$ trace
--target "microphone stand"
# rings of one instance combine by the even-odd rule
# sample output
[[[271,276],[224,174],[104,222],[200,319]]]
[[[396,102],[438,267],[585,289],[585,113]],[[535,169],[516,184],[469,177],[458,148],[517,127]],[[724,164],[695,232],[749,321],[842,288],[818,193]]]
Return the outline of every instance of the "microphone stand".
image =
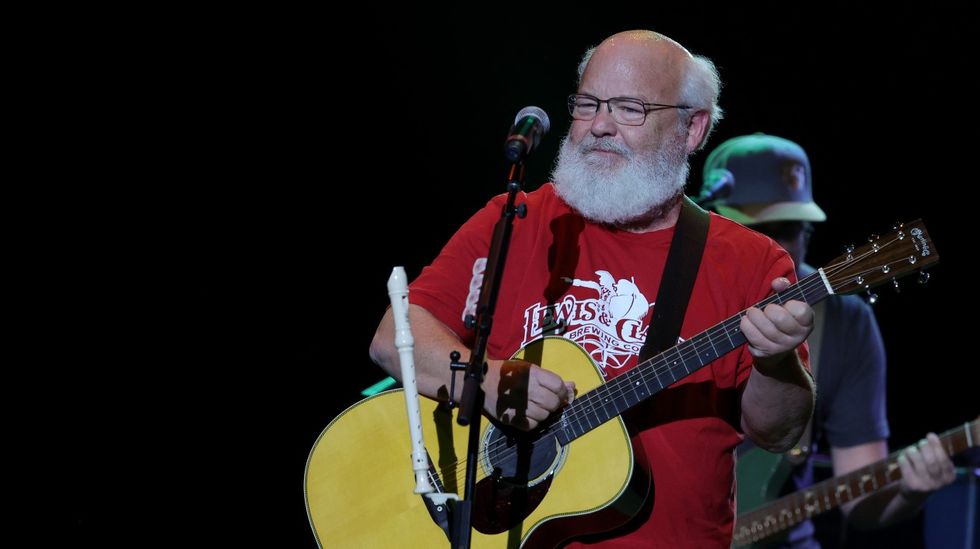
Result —
[[[454,504],[451,541],[453,549],[466,549],[470,548],[472,505],[474,499],[480,435],[480,420],[485,396],[480,386],[487,369],[485,354],[504,266],[512,232],[514,217],[524,218],[526,214],[526,204],[515,205],[517,194],[522,188],[525,174],[523,160],[511,164],[507,182],[508,197],[495,228],[488,255],[483,281],[475,315],[467,315],[465,322],[467,328],[477,328],[468,363],[458,364],[459,353],[454,351],[451,355],[451,370],[465,369],[462,394],[459,403],[457,424],[470,426],[467,451],[467,464],[464,483],[466,496]],[[455,392],[451,386],[450,400]]]

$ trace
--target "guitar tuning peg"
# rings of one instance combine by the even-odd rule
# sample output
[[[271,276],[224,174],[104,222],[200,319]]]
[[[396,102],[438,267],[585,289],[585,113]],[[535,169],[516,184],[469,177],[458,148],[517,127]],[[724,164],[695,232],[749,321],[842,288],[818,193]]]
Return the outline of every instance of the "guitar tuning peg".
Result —
[[[875,305],[878,299],[878,295],[876,293],[872,292],[869,289],[868,294],[868,301],[870,305]]]
[[[878,241],[880,238],[880,236],[876,234],[871,234],[868,238],[868,242],[871,243],[873,252],[877,252],[879,250],[879,246]]]
[[[920,271],[918,279],[918,284],[923,284],[927,283],[930,278],[931,274],[925,271]]]
[[[892,279],[893,287],[896,293],[900,293],[901,289],[899,283],[897,279],[894,278]]]
[[[852,244],[848,244],[850,245],[845,246],[844,250],[847,255],[847,260],[853,260],[853,255],[852,255],[856,247]]]
[[[903,241],[906,236],[904,229],[904,223],[896,221],[893,227],[893,232],[895,233],[896,237],[899,241]]]

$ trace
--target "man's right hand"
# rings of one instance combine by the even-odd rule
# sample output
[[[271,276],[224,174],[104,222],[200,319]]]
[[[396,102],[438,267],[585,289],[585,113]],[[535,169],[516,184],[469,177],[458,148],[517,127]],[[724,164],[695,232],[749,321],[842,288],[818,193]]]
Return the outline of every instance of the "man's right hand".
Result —
[[[488,364],[488,370],[482,387],[485,393],[484,410],[503,424],[527,431],[535,428],[557,411],[572,401],[575,393],[575,382],[562,380],[558,375],[539,366],[522,360],[490,360]]]

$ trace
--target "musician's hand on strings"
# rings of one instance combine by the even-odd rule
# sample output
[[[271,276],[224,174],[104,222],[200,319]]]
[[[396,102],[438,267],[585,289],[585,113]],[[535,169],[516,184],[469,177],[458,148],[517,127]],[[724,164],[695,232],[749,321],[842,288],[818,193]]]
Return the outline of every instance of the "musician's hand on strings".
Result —
[[[484,381],[485,400],[484,407],[487,412],[504,424],[523,430],[532,430],[574,399],[575,389],[574,382],[563,380],[555,373],[523,360],[488,361],[488,371]]]
[[[788,353],[793,352],[807,337],[813,328],[814,316],[812,308],[804,301],[790,300],[782,304],[772,303],[761,309],[754,307],[748,308],[741,320],[740,327],[748,342],[748,349],[754,358],[754,362],[757,368],[763,371],[776,367]],[[772,287],[777,292],[786,289],[790,284],[788,279],[780,277],[773,280]]]
[[[925,439],[905,449],[900,453],[897,461],[902,473],[900,488],[902,496],[913,502],[920,502],[933,492],[955,481],[955,468],[937,435],[930,432]]]

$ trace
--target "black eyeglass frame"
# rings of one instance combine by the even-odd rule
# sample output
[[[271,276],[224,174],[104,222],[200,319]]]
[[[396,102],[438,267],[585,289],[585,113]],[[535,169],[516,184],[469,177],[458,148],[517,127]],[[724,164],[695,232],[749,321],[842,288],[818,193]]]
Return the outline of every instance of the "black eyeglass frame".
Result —
[[[624,101],[642,106],[644,113],[643,120],[635,124],[616,120],[622,124],[640,126],[644,124],[647,116],[650,112],[671,109],[679,109],[683,110],[692,109],[693,107],[686,105],[674,105],[655,103],[648,103],[636,98],[628,97],[614,97],[604,100],[588,94],[573,93],[568,96],[567,101],[568,110],[573,119],[577,120],[586,121],[593,120],[598,113],[602,103],[606,103],[608,111],[612,116],[613,110],[610,101]],[[574,113],[579,98],[582,98],[595,101],[595,110],[593,114],[590,118],[577,118]]]

